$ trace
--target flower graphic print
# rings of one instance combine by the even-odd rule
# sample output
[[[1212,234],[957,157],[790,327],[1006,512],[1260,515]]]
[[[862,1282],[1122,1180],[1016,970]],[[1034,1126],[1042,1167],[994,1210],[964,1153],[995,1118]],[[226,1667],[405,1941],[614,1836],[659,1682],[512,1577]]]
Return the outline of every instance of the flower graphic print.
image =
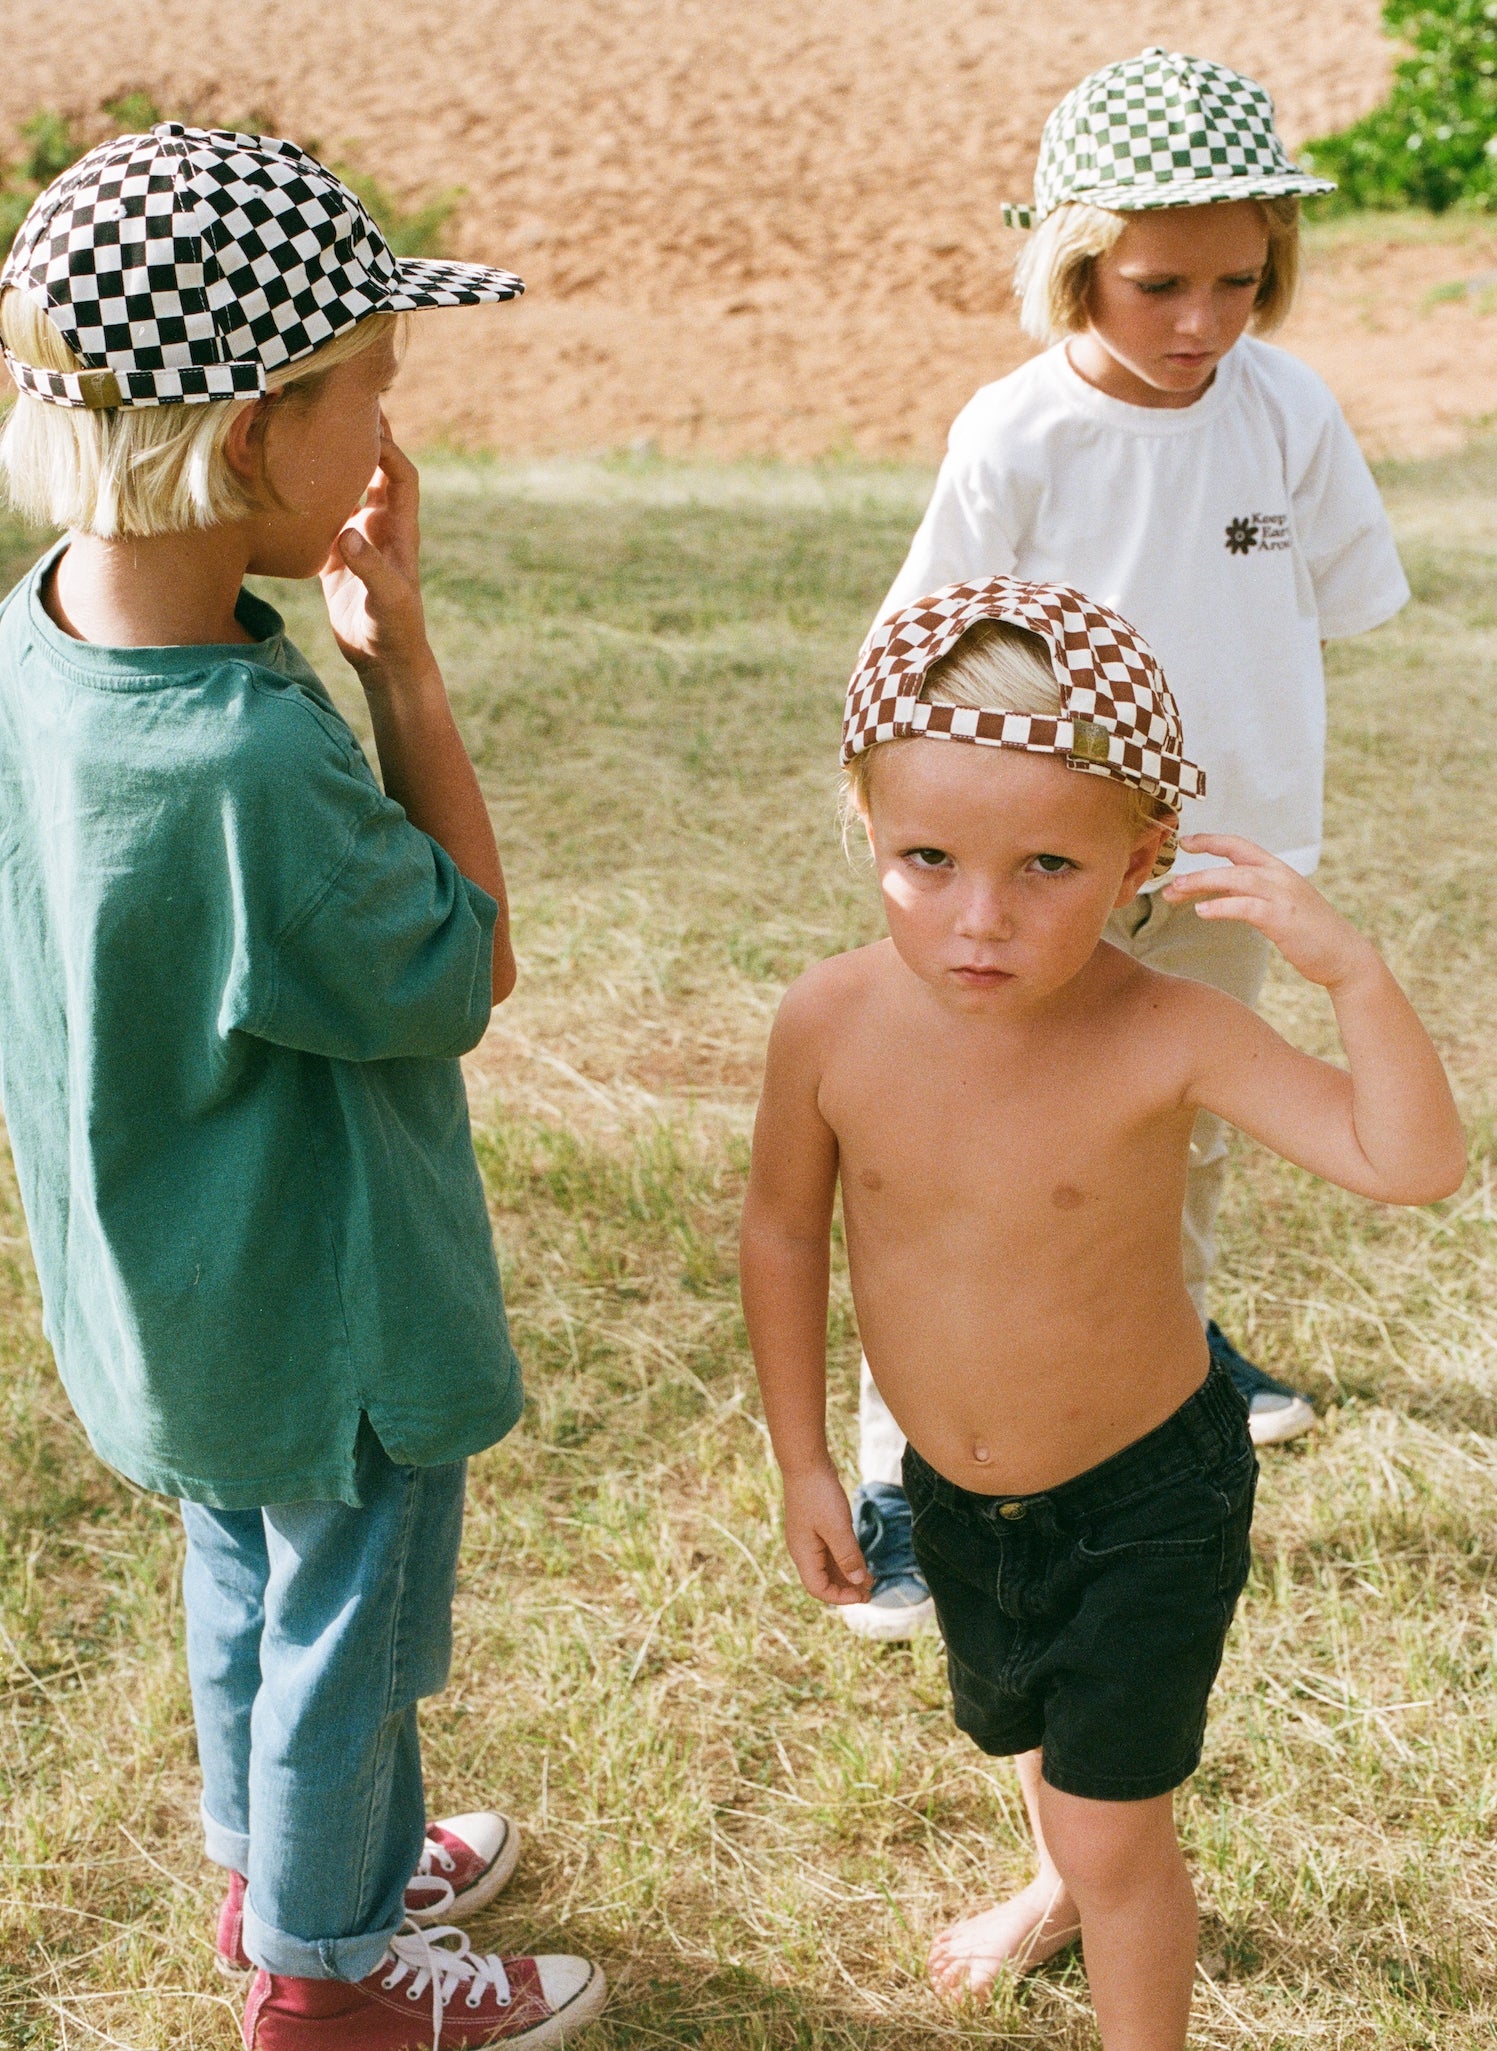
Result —
[[[1257,546],[1259,538],[1259,529],[1256,522],[1247,518],[1235,518],[1228,522],[1226,529],[1226,548],[1234,554],[1246,554]]]

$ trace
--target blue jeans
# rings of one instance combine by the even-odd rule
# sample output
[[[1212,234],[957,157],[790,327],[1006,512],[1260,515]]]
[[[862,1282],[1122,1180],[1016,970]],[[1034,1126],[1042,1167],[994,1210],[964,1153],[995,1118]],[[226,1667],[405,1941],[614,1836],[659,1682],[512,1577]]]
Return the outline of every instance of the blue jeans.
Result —
[[[248,1877],[243,1942],[254,1962],[277,1974],[356,1981],[373,1972],[403,1921],[403,1891],[423,1851],[425,1820],[416,1703],[446,1685],[451,1655],[451,1610],[462,1521],[466,1463],[417,1468],[393,1464],[366,1423],[357,1454],[360,1506],[317,1501],[226,1512],[187,1501],[181,1507],[187,1540],[184,1592],[188,1664],[204,1789],[203,1816],[208,1858]]]

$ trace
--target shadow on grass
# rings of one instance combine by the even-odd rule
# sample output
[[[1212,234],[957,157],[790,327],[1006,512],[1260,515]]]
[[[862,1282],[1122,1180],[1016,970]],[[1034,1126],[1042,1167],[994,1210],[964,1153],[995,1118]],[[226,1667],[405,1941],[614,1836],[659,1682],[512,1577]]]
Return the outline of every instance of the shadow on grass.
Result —
[[[995,2007],[944,2016],[931,2001],[922,2017],[918,2000],[882,2017],[774,1984],[745,1968],[729,1968],[695,1982],[669,1978],[644,1978],[620,1984],[598,2041],[625,2051],[645,2051],[645,2047],[690,2046],[705,2051],[934,2051],[934,2047],[999,2042],[1009,2051],[1055,2042],[1053,2015],[1044,2026],[1029,2020],[1020,2005],[1025,1997],[1000,1996]],[[1028,1984],[1042,1995],[1050,1970]]]

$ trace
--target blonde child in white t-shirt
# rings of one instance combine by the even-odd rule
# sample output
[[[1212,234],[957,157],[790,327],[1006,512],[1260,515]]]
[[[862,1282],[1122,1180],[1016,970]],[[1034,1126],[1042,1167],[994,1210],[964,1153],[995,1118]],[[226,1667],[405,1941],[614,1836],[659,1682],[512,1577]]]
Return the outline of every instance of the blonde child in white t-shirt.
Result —
[[[1296,282],[1299,197],[1331,187],[1293,166],[1274,130],[1271,100],[1259,85],[1217,64],[1153,49],[1087,77],[1052,114],[1044,130],[1032,207],[1004,209],[1010,224],[1037,229],[1016,273],[1025,330],[1053,346],[974,397],[957,418],[931,502],[882,613],[953,582],[1001,574],[1076,587],[1134,621],[1160,657],[1208,788],[1192,829],[1247,836],[1307,876],[1320,858],[1325,717],[1321,642],[1374,628],[1397,612],[1410,595],[1376,486],[1332,394],[1309,367],[1259,338],[1285,318]],[[931,1602],[914,1560],[900,1467],[905,1444],[864,1362],[857,1528],[873,1579],[871,1600],[839,1612],[866,1637],[905,1638],[932,1618]],[[1208,1317],[1206,1297],[1227,1148],[1220,1120],[1202,1115],[1195,1131],[1184,1223],[1185,1276],[1212,1348],[1249,1403],[1252,1435],[1260,1445],[1292,1436],[1314,1422],[1309,1400],[1247,1363]],[[1266,970],[1268,946],[1251,925],[1199,919],[1193,905],[1147,891],[1110,922],[1107,938],[1154,968],[1194,977],[1252,1005]],[[1040,1877],[1021,1897],[945,1935],[947,1977],[981,1989],[1004,1963],[1036,1964],[1074,1933],[1074,1914],[1040,1840]],[[1039,1774],[1038,1754],[1019,1761],[1032,1817]],[[1183,855],[1178,874],[1209,860]]]

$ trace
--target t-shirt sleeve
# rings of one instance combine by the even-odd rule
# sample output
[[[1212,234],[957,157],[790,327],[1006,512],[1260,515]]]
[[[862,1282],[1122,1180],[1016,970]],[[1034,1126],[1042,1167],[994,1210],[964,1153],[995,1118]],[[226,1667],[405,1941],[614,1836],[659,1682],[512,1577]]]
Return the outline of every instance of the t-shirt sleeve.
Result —
[[[1326,639],[1358,634],[1386,621],[1401,609],[1411,596],[1390,524],[1372,474],[1341,411],[1333,403],[1291,492],[1295,529],[1313,587],[1320,634]]]
[[[463,876],[448,854],[379,790],[353,740],[322,732],[288,764],[279,806],[268,816],[263,790],[251,808],[258,844],[241,863],[241,940],[231,1022],[265,1041],[330,1058],[356,1061],[461,1055],[481,1040],[492,1010],[492,950],[498,907],[487,893]]]
[[[902,566],[880,609],[880,617],[947,584],[1012,573],[1017,560],[1017,543],[998,474],[971,446],[972,437],[959,417],[928,506]]]

